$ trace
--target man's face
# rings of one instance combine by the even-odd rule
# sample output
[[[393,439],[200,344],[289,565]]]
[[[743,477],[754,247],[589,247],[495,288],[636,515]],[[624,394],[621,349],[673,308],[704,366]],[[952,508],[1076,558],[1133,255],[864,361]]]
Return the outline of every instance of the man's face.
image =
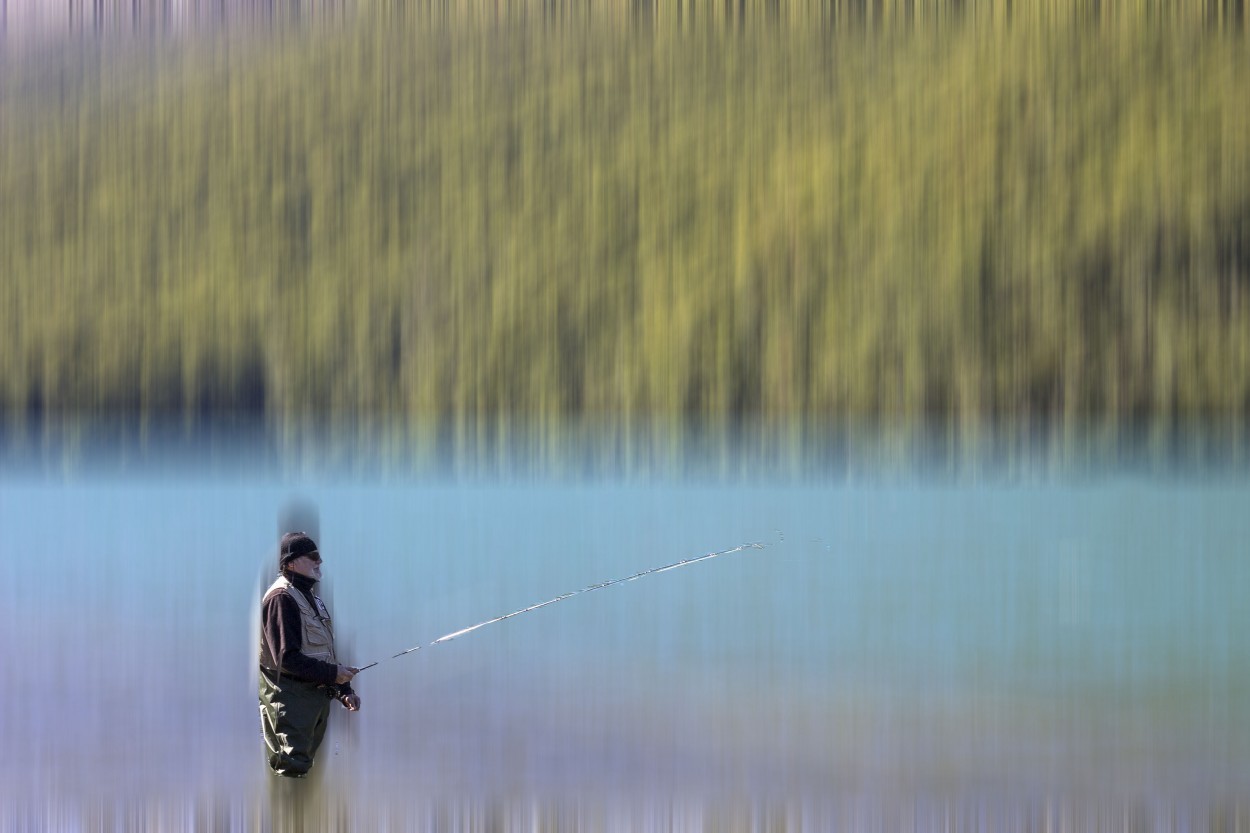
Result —
[[[314,580],[319,581],[321,577],[321,564],[322,560],[318,552],[300,556],[287,562],[286,569],[290,571]]]

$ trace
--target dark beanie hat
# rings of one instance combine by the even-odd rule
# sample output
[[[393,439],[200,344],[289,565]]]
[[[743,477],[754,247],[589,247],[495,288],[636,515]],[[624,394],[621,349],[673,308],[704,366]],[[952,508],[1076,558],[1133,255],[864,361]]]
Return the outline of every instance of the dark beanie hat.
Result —
[[[304,532],[288,532],[281,538],[279,553],[279,566],[280,570],[284,568],[287,562],[304,555],[317,552],[318,548],[314,540]]]

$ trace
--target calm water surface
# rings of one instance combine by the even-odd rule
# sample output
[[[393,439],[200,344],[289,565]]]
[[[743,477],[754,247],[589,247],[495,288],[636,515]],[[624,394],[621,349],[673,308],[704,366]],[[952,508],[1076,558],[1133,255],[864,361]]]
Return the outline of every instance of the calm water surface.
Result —
[[[1034,486],[854,485],[823,487],[545,482],[365,484],[195,477],[191,472],[152,480],[99,478],[53,483],[9,478],[0,485],[0,625],[6,638],[0,732],[7,829],[45,819],[48,806],[83,825],[114,806],[148,807],[204,799],[246,830],[267,790],[253,689],[257,595],[271,577],[278,514],[298,495],[317,506],[326,579],[344,655],[360,665],[503,613],[608,579],[747,542],[768,545],[577,597],[377,666],[361,674],[362,713],[339,712],[317,764],[348,812],[375,819],[383,807],[403,818],[440,801],[588,800],[752,801],[894,801],[902,797],[1030,805],[1041,801],[1220,807],[1250,790],[1250,734],[1239,714],[1250,687],[1250,612],[1240,600],[1247,585],[1245,486],[1118,479]]]

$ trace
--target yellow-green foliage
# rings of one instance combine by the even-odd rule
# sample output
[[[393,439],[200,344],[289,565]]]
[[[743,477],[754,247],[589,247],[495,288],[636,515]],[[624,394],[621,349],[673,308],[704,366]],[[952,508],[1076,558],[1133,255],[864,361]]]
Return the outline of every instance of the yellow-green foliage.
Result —
[[[1241,2],[861,2],[374,2],[302,23],[241,17],[247,24],[158,37],[68,35],[51,53],[28,50],[0,59],[0,399],[12,424],[82,413],[196,421],[234,410],[260,414],[277,432],[310,414],[334,420],[383,417],[458,432],[520,420],[553,433],[579,418],[622,433],[644,421],[772,419],[813,426],[847,419],[938,420],[971,436],[984,426],[1244,418],[1250,411],[1250,61]]]

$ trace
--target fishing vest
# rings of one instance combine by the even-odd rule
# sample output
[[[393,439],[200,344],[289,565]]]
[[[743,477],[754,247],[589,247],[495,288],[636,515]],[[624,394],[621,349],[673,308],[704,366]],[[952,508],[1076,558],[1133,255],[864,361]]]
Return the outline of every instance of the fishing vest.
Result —
[[[284,575],[280,575],[265,593],[262,604],[274,594],[283,591],[296,602],[300,612],[302,644],[301,653],[311,658],[338,665],[335,655],[331,619],[328,610],[322,600],[315,593],[311,594],[315,603],[315,608],[311,605],[303,593]],[[281,662],[281,657],[274,657],[275,662]]]

